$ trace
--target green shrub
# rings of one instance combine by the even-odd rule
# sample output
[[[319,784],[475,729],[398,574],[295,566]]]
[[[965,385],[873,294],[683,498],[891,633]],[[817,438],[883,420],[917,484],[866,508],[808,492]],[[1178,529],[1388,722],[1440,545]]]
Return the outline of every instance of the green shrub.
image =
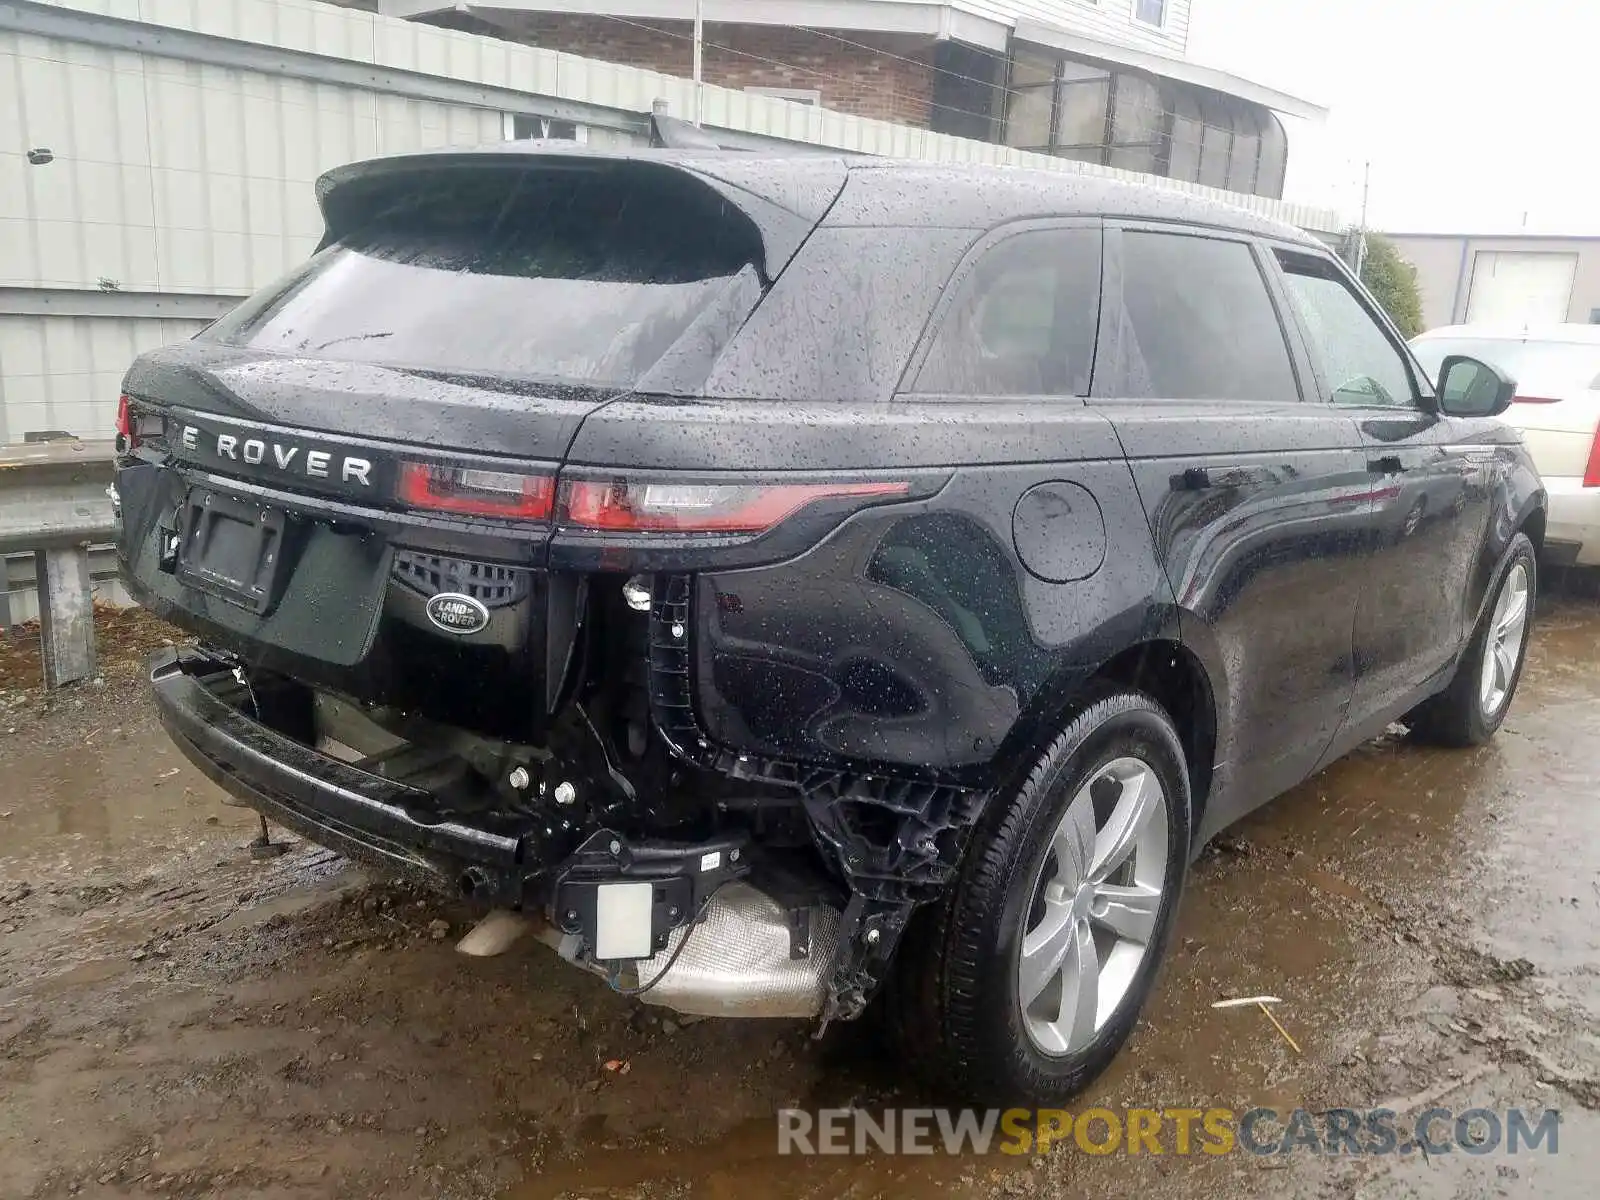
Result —
[[[1362,282],[1383,306],[1404,336],[1409,339],[1423,331],[1422,307],[1416,268],[1402,257],[1392,242],[1380,235],[1367,233],[1367,250],[1361,274]]]

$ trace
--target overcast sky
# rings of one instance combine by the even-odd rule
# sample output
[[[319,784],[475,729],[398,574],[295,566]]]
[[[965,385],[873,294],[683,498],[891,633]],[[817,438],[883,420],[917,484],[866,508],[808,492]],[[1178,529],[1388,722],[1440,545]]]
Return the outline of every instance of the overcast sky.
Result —
[[[1363,162],[1371,160],[1370,225],[1393,231],[1517,232],[1541,232],[1600,233],[1600,5],[1588,0],[1193,0],[1189,57],[1324,104],[1332,110],[1324,129],[1309,131],[1290,121],[1288,198],[1331,205],[1353,215],[1359,210]]]

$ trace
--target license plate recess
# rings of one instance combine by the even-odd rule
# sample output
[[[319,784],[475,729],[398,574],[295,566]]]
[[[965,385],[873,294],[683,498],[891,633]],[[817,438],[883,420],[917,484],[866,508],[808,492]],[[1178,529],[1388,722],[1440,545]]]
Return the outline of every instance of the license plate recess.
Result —
[[[189,492],[179,523],[179,543],[175,573],[183,583],[260,614],[268,612],[280,596],[286,569],[285,543],[289,520],[282,510],[196,487]]]

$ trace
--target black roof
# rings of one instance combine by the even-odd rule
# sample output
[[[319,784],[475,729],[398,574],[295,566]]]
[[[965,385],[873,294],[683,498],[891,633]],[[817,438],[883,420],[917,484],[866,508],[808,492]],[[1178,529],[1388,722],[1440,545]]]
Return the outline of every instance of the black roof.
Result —
[[[558,141],[511,141],[468,149],[413,153],[354,163],[327,172],[316,185],[326,212],[329,195],[349,182],[393,171],[462,165],[491,156],[535,159],[631,162],[687,171],[814,221],[826,212],[829,225],[923,226],[986,229],[1012,220],[1056,216],[1108,216],[1189,223],[1319,246],[1308,233],[1240,207],[1187,193],[1176,187],[1140,184],[1094,174],[1092,170],[1060,170],[889,159],[862,155],[647,148],[600,150]],[[850,186],[839,193],[847,175]]]
[[[853,185],[830,214],[830,223],[866,224],[874,207],[895,214],[889,223],[919,223],[982,227],[1034,216],[1107,216],[1192,223],[1316,245],[1315,240],[1296,227],[1261,216],[1241,207],[1186,193],[1178,188],[1101,176],[1088,171],[873,159],[852,161],[849,168]]]

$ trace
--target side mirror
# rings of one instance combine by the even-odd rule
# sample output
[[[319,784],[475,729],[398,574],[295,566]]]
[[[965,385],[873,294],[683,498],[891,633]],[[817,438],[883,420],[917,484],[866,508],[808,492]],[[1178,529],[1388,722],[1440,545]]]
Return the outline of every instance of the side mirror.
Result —
[[[1464,355],[1450,355],[1441,362],[1437,389],[1440,411],[1448,415],[1464,417],[1492,417],[1504,412],[1511,404],[1516,391],[1516,383],[1492,364]]]

